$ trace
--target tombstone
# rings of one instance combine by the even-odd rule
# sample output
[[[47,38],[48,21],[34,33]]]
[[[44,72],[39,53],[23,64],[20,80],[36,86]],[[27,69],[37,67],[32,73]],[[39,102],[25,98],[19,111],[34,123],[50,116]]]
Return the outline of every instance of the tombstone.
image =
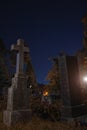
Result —
[[[62,55],[58,57],[59,65],[60,78],[61,92],[61,97],[63,105],[62,104],[61,113],[61,118],[67,120],[73,120],[75,118],[81,118],[87,114],[87,109],[84,103],[83,104],[83,99],[81,89],[80,77],[79,70],[78,57],[74,56],[70,56]]]
[[[24,41],[22,39],[18,39],[17,41],[17,45],[13,45],[11,46],[11,50],[13,50],[17,51],[17,58],[16,71],[15,75],[12,79],[12,84],[10,88],[8,90],[7,108],[8,109],[4,111],[3,116],[3,120],[4,124],[6,124],[8,126],[14,125],[15,123],[23,121],[29,120],[31,116],[31,112],[29,104],[29,88],[27,88],[27,75],[23,72],[24,58],[24,52],[29,52],[29,49],[26,47],[24,47]]]

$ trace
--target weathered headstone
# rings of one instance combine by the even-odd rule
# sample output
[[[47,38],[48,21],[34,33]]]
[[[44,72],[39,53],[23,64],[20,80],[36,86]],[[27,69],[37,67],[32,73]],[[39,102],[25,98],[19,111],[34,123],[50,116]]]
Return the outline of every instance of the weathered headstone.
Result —
[[[24,41],[22,39],[18,39],[17,41],[17,45],[13,45],[11,46],[11,50],[13,50],[17,51],[17,59],[16,72],[14,78],[12,78],[12,85],[8,90],[8,96],[7,105],[7,109],[8,110],[4,111],[3,117],[3,121],[6,125],[10,126],[16,123],[21,121],[25,121],[30,119],[31,112],[29,104],[29,88],[27,88],[27,75],[25,75],[23,71],[24,57],[24,52],[29,52],[29,49],[26,47],[24,47]]]

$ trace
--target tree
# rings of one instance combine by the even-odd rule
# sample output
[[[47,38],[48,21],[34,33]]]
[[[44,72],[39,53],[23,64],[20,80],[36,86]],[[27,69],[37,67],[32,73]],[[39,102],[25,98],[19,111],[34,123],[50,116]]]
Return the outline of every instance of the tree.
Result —
[[[0,54],[4,54],[2,55],[6,54],[7,51],[3,40],[0,38]]]
[[[4,42],[1,38],[0,41],[0,89],[2,94],[2,90],[4,87],[8,87],[9,83],[9,79],[10,79],[8,68],[6,63],[7,61],[6,60],[6,56],[7,50],[5,46]]]
[[[32,85],[34,87],[38,86],[37,85],[36,77],[33,66],[31,62],[31,60],[28,60],[26,69],[26,73],[28,76],[28,85]]]
[[[58,59],[56,58],[54,58],[52,59],[53,63],[52,69],[48,72],[48,76],[47,74],[46,80],[50,81],[49,82],[48,86],[50,86],[50,88],[54,88],[57,89],[55,88],[59,89],[60,84],[59,86],[59,72],[58,63]]]

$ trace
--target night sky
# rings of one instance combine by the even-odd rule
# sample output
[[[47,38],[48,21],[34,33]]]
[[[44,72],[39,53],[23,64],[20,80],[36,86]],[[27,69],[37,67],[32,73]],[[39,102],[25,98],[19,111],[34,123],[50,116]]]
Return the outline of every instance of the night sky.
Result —
[[[52,66],[52,62],[48,60],[48,58],[58,56],[59,52],[62,51],[66,52],[67,54],[72,55],[78,50],[82,48],[83,44],[82,42],[83,38],[83,27],[81,21],[81,20],[87,12],[87,0],[45,0],[39,0],[41,1],[35,0],[14,0],[10,0],[4,1],[6,0],[1,0],[0,3],[0,36],[4,41],[7,47],[10,49],[10,45],[16,43],[16,39],[20,38],[24,39],[30,49],[30,54],[32,59],[32,63],[37,77],[37,81],[40,83],[46,83],[45,78],[48,72]]]

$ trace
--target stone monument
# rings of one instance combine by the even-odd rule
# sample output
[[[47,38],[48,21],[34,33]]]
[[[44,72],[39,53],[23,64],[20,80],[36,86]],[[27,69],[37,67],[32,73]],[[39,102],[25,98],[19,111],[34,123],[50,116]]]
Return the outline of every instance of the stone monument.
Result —
[[[17,58],[16,71],[15,75],[12,79],[12,84],[10,88],[8,90],[7,108],[8,109],[4,111],[3,116],[3,120],[4,124],[7,124],[5,125],[10,126],[18,122],[23,121],[29,120],[31,116],[31,112],[29,104],[29,88],[27,88],[27,76],[28,75],[24,74],[23,70],[24,60],[24,52],[29,52],[29,51],[28,47],[24,47],[24,41],[22,39],[18,39],[16,45],[12,45],[11,48],[11,50],[13,50],[17,51]]]
[[[79,66],[78,57],[74,56],[61,55],[58,57],[59,65],[60,77],[61,93],[61,97],[63,105],[62,104],[61,113],[61,118],[67,120],[74,120],[72,119],[77,118],[81,119],[86,116],[87,116],[87,109],[85,104],[84,103],[82,94],[81,89],[80,75],[79,70]]]

